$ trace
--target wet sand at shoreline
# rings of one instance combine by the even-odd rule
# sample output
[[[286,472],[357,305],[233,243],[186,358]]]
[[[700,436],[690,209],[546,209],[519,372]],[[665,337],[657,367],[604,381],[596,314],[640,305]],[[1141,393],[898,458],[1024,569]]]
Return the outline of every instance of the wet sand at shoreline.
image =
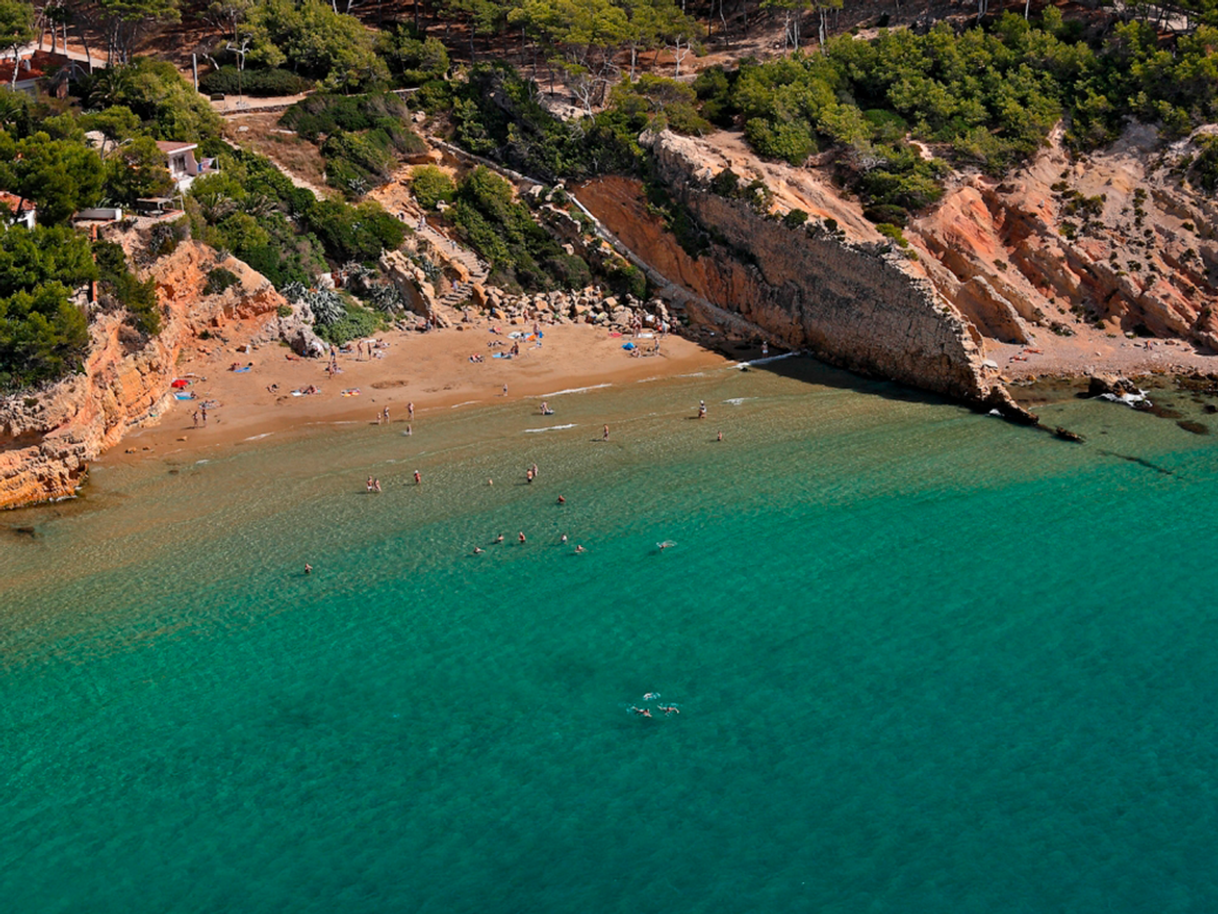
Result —
[[[360,356],[355,351],[338,354],[339,375],[327,378],[328,359],[299,359],[283,344],[264,344],[247,354],[239,350],[258,331],[255,323],[229,323],[220,331],[226,340],[197,341],[185,350],[177,365],[178,377],[190,380],[196,399],[175,401],[156,423],[127,433],[122,442],[95,462],[114,464],[155,456],[180,455],[300,432],[312,427],[354,423],[374,425],[386,406],[395,432],[425,426],[429,413],[470,405],[517,404],[535,413],[545,396],[586,387],[632,383],[651,378],[668,377],[730,365],[731,361],[697,343],[671,334],[661,342],[661,354],[633,357],[622,348],[630,336],[611,336],[606,329],[589,325],[544,326],[541,348],[521,340],[519,355],[511,359],[492,357],[511,348],[510,332],[532,330],[528,327],[482,321],[424,333],[390,330],[375,335],[389,346]],[[207,426],[194,427],[192,416],[204,401],[219,404],[208,410]],[[320,394],[292,396],[292,390],[318,387]],[[655,339],[643,339],[639,345],[648,352]],[[413,423],[408,419],[408,403],[416,407]],[[229,366],[251,366],[249,371],[235,372]],[[473,354],[482,355],[483,363],[470,362]]]

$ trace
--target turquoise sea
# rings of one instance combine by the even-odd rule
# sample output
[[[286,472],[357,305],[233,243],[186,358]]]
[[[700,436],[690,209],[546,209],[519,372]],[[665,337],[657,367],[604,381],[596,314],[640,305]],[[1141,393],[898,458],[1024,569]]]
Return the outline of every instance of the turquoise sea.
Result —
[[[363,424],[253,441],[205,456],[153,456],[132,467],[102,460],[82,500],[0,517],[0,907],[11,912],[709,912],[969,913],[1218,911],[1218,606],[1212,593],[1218,544],[1218,440],[1116,405],[1063,397],[1040,412],[1088,436],[1079,446],[901,389],[792,359],[756,368],[551,396],[555,417],[531,415],[536,401],[423,412],[411,437]],[[1180,396],[1176,409],[1207,422],[1199,404]],[[364,494],[366,476],[380,477],[383,494]]]

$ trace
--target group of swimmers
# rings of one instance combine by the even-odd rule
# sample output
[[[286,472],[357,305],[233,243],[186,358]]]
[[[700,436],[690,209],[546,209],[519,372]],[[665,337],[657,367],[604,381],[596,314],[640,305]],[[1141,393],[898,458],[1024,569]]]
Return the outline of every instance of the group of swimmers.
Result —
[[[629,712],[638,717],[653,718],[652,710],[646,706],[640,707],[633,704],[629,706]],[[671,716],[673,714],[680,714],[679,705],[671,704],[657,704],[656,711],[664,713],[665,717]],[[661,698],[660,693],[654,692],[650,692],[643,696],[644,702],[657,701]]]

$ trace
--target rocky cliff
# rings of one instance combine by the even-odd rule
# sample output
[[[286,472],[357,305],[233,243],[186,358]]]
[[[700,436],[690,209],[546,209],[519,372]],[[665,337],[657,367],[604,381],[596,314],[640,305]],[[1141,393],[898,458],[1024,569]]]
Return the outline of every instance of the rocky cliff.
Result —
[[[1137,124],[1111,147],[1075,161],[1060,145],[1058,132],[1030,164],[1001,183],[981,176],[963,176],[934,209],[912,223],[907,232],[937,288],[991,340],[1026,343],[1044,329],[1060,336],[1086,336],[1134,334],[1186,340],[1205,350],[1218,350],[1218,248],[1213,231],[1218,210],[1211,200],[1194,192],[1182,177],[1198,150],[1193,139],[1164,146],[1153,128]]]
[[[862,373],[885,377],[1023,418],[992,370],[985,367],[981,333],[936,288],[922,268],[863,219],[857,208],[805,178],[807,173],[769,174],[764,164],[721,143],[663,134],[648,137],[659,179],[713,239],[707,252],[692,258],[646,214],[635,187],[608,179],[580,188],[578,197],[626,244],[663,275],[714,304],[736,313],[788,348],[809,348],[824,360]],[[814,217],[810,226],[791,227],[751,204],[746,195],[723,196],[712,189],[712,179],[729,167],[746,182],[757,176],[779,192],[779,207],[794,208],[793,199]]]
[[[207,296],[203,292],[208,270],[219,264],[215,252],[199,243],[186,242],[150,268],[148,275],[155,279],[164,325],[160,335],[145,341],[123,322],[122,313],[98,315],[90,326],[91,345],[83,372],[40,391],[31,391],[0,400],[0,507],[14,507],[71,496],[83,481],[90,460],[118,442],[127,429],[157,420],[169,396],[179,351],[203,329],[215,329],[228,320],[245,319],[275,312],[283,300],[262,276],[231,257],[222,263],[241,280],[221,294]]]

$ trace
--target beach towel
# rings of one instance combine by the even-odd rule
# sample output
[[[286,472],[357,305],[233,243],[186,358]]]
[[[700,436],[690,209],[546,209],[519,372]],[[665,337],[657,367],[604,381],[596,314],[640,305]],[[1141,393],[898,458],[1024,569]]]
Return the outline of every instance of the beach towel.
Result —
[[[185,400],[187,401],[195,399],[195,396],[192,394],[185,394],[179,393],[175,395],[175,400]]]
[[[251,371],[251,366],[246,366],[234,369],[233,368],[234,373],[243,373]]]
[[[634,350],[636,347],[633,342],[627,342],[621,347],[625,350]]]
[[[493,358],[500,359],[511,359],[512,357],[511,353],[498,352],[493,354]]]
[[[360,395],[360,388],[355,388],[353,389],[342,390],[342,396],[347,397],[352,397]]]

